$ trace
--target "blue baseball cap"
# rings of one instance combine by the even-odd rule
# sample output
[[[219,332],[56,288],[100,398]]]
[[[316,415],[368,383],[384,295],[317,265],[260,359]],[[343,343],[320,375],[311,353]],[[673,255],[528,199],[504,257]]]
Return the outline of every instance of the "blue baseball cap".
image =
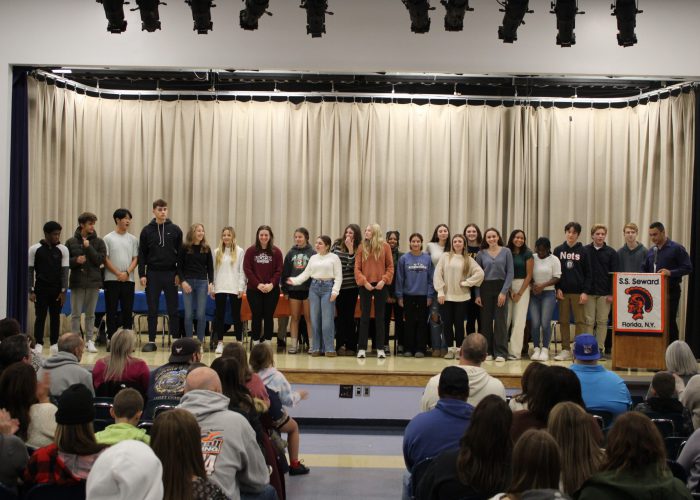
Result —
[[[574,342],[574,355],[576,359],[587,361],[596,360],[600,359],[601,355],[599,349],[597,340],[595,336],[590,334],[582,334],[575,337]]]

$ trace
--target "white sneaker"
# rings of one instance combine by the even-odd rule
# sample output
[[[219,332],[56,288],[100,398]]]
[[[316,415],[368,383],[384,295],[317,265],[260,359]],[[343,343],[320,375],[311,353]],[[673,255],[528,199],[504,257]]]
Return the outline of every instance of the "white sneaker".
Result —
[[[491,355],[487,355],[485,359],[485,361],[493,361],[493,356]]]
[[[57,344],[54,344],[50,346],[50,354],[54,354],[58,353],[58,348]]]
[[[90,340],[87,342],[86,349],[89,353],[97,353],[98,351],[95,345],[93,340]]]
[[[37,343],[34,348],[33,350],[36,355],[41,355],[43,351],[43,345]]]
[[[541,361],[548,361],[549,359],[549,352],[548,348],[542,348],[541,351],[539,359]]]
[[[218,342],[215,352],[215,354],[219,354],[219,355],[223,353],[224,346],[223,342]]]
[[[505,358],[501,356],[497,356],[494,361],[500,363],[505,362]]]
[[[357,357],[358,359],[362,359],[366,358],[366,351],[363,349],[359,349],[357,353]]]
[[[541,350],[539,347],[535,347],[533,351],[533,353],[530,357],[530,359],[534,361],[538,361],[540,360]]]
[[[453,349],[454,348],[448,348],[447,352],[443,357],[444,359],[448,359],[449,360],[455,359],[455,353]]]
[[[378,349],[377,352],[377,358],[380,359],[385,359],[386,357],[385,351],[382,349]]]
[[[571,359],[571,355],[570,351],[566,350],[563,350],[558,354],[552,358],[557,361],[564,361],[569,360]]]

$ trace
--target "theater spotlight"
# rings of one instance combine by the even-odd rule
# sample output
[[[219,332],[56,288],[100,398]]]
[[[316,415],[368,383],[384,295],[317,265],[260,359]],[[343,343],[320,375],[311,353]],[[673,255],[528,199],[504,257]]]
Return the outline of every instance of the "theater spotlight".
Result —
[[[636,0],[616,0],[615,4],[610,6],[613,10],[611,15],[616,16],[618,32],[617,37],[619,46],[627,47],[635,45],[638,41],[635,33],[636,21],[636,15],[644,12],[638,9],[638,5]]]
[[[557,33],[556,43],[562,47],[570,47],[576,43],[574,31],[575,27],[575,19],[577,14],[585,14],[585,12],[578,10],[578,4],[577,0],[556,0],[551,3],[552,10],[550,12],[556,14],[558,35]]]
[[[306,9],[307,17],[307,34],[310,34],[314,38],[320,37],[326,32],[325,25],[325,14],[333,15],[333,12],[327,11],[328,3],[326,0],[302,0],[300,7]]]
[[[469,0],[441,0],[441,4],[445,6],[446,12],[444,22],[446,31],[463,31],[463,22],[466,11],[473,11],[474,9],[469,7]]]
[[[269,0],[245,0],[245,8],[240,11],[240,27],[246,30],[254,30],[258,29],[258,21],[263,14],[273,15],[267,11],[269,4]]]
[[[161,29],[161,23],[159,19],[159,4],[167,5],[166,4],[157,0],[136,0],[137,5],[138,6],[131,11],[139,10],[142,23],[142,31],[153,32]]]
[[[498,37],[505,43],[512,43],[517,40],[517,30],[521,24],[525,24],[524,17],[526,13],[534,13],[529,8],[529,0],[503,0],[498,3],[504,8],[498,10],[504,13],[502,24],[498,29]]]
[[[431,22],[428,13],[429,10],[435,10],[435,7],[430,7],[429,0],[402,0],[402,1],[408,10],[411,20],[411,31],[415,33],[425,33],[429,32]]]
[[[206,34],[213,29],[213,23],[211,19],[211,8],[215,6],[212,0],[184,0],[191,7],[194,24],[193,30],[197,31],[198,34]]]
[[[107,29],[110,33],[119,34],[126,31],[127,24],[124,13],[124,4],[127,3],[123,0],[97,0],[97,2],[102,4],[108,21]]]

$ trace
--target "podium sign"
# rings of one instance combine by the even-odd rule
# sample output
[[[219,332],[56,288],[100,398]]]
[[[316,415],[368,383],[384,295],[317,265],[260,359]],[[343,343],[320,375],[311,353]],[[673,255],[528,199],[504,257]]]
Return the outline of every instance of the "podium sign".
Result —
[[[642,273],[615,273],[613,285],[614,303],[614,330],[619,333],[630,332],[637,334],[663,334],[666,326],[665,321],[666,314],[665,307],[665,280],[662,275]]]

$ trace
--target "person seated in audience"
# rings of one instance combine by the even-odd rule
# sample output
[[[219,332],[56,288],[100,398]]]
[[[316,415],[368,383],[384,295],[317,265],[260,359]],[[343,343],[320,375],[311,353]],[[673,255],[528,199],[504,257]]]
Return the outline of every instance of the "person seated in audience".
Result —
[[[28,487],[38,484],[74,485],[87,479],[89,472],[97,458],[106,446],[96,442],[93,430],[93,422],[95,417],[94,398],[89,388],[83,384],[76,383],[63,390],[58,400],[58,409],[55,416],[57,425],[54,443],[36,450],[32,455],[24,472],[24,483]]]
[[[6,368],[16,362],[23,362],[27,364],[31,364],[31,357],[28,336],[21,334],[17,334],[6,338],[0,344],[0,374]]]
[[[184,394],[178,407],[193,414],[201,429],[201,451],[204,456],[205,469],[210,479],[220,487],[228,497],[234,499],[245,498],[276,498],[275,490],[269,484],[269,472],[262,453],[255,439],[255,433],[243,416],[228,409],[229,399],[223,395],[221,382],[216,372],[210,368],[203,367],[194,369],[187,377]],[[172,440],[173,445],[178,447],[179,456],[178,440]],[[164,411],[158,418],[169,413]]]
[[[488,345],[485,337],[478,333],[471,333],[465,338],[459,350],[459,367],[467,372],[470,386],[468,403],[475,407],[485,396],[493,394],[505,400],[506,396],[504,385],[500,380],[489,375],[485,369],[481,367],[488,353]],[[439,398],[438,389],[440,374],[431,378],[425,388],[421,401],[421,411],[427,411],[435,407]]]
[[[121,388],[116,385],[121,384],[137,389],[143,396],[147,394],[149,383],[150,371],[145,361],[130,355],[135,351],[137,342],[136,334],[131,330],[121,329],[114,333],[110,342],[110,353],[105,357],[97,360],[92,373],[93,383],[97,396],[114,397]]]
[[[575,500],[660,499],[668,500],[683,499],[692,499],[691,493],[681,481],[673,476],[667,466],[665,446],[659,431],[649,418],[638,412],[628,412],[618,417],[607,436],[606,457],[600,472],[596,473],[584,483],[582,487],[574,496]]]
[[[81,360],[85,349],[85,345],[80,335],[73,333],[65,333],[58,339],[58,352],[44,361],[44,365],[37,373],[37,378],[42,378],[46,372],[49,374],[51,382],[50,389],[50,395],[57,399],[69,386],[79,383],[85,385],[94,397],[94,392],[91,373],[79,364]]]
[[[678,436],[690,436],[693,431],[692,418],[690,412],[677,398],[675,378],[670,372],[662,371],[655,374],[652,381],[651,395],[643,402],[638,404],[634,409],[653,419],[669,419],[673,421],[674,425],[674,434]]]
[[[687,483],[688,489],[693,492],[698,492],[698,486],[700,486],[700,429],[693,432],[680,452],[677,461],[685,470],[688,478]]]
[[[527,429],[544,429],[547,425],[548,418],[551,410],[558,403],[565,401],[570,401],[584,408],[579,379],[571,370],[560,366],[548,366],[541,374],[538,379],[538,383],[528,400],[528,409],[515,412],[513,417],[511,436],[515,444],[519,438]],[[589,423],[598,443],[603,444],[603,434],[597,422],[590,416]]]
[[[288,408],[296,405],[301,401],[308,398],[308,392],[304,390],[293,392],[290,384],[281,372],[274,367],[273,351],[266,342],[253,346],[250,355],[250,365],[252,370],[258,374],[267,388],[277,393],[283,405]],[[290,475],[299,475],[308,474],[310,470],[299,459],[299,426],[293,418],[289,417],[284,425],[278,427],[278,431],[288,433],[289,469]]]
[[[512,461],[512,477],[510,486],[507,493],[495,495],[491,500],[518,500],[532,497],[524,494],[528,492],[538,492],[537,499],[563,498],[555,495],[559,489],[561,462],[560,451],[556,441],[549,433],[543,430],[530,429],[524,433],[513,448]]]
[[[204,446],[200,432],[200,427],[196,419],[190,412],[180,409],[174,409],[158,415],[151,430],[152,437],[151,446],[156,455],[162,463],[162,472],[163,500],[178,500],[182,499],[203,500],[225,500],[229,498],[217,484],[208,478],[203,456]],[[206,455],[209,459],[212,455]]]
[[[0,320],[0,344],[6,339],[15,335],[21,334],[21,325],[16,319],[7,317]],[[35,351],[32,347],[33,343],[33,337],[27,336],[30,346],[30,354],[29,359],[31,364],[35,371],[39,370],[43,364],[43,359],[40,353]],[[0,370],[2,367],[2,363],[0,360]]]
[[[691,377],[679,398],[682,404],[691,412],[694,429],[700,428],[700,375],[696,375]]]
[[[221,358],[233,358],[238,362],[239,368],[239,378],[248,390],[252,397],[256,398],[264,402],[268,408],[270,404],[269,396],[266,388],[262,380],[257,373],[253,372],[250,367],[245,349],[241,342],[235,342],[225,344]]]
[[[87,478],[86,489],[87,498],[91,500],[163,500],[164,488],[162,477],[163,468],[159,459],[154,452],[147,444],[134,440],[124,440],[112,446],[103,452],[95,462]],[[173,437],[173,441],[181,448],[182,437]],[[184,496],[180,498],[193,498]]]
[[[665,355],[666,370],[679,377],[683,381],[683,388],[694,375],[698,374],[698,364],[694,354],[689,345],[684,340],[677,340],[668,345]],[[678,391],[679,395],[682,391],[679,387]]]
[[[593,411],[597,410],[609,412],[615,417],[629,410],[631,403],[630,393],[622,378],[615,373],[598,364],[601,355],[596,337],[590,334],[582,334],[575,337],[574,342],[574,353],[575,363],[569,368],[574,372],[581,382],[582,394],[586,409]]]
[[[509,407],[513,412],[527,409],[529,395],[531,395],[538,382],[538,378],[547,366],[539,362],[531,362],[524,371],[521,378],[521,382],[522,392],[511,398],[509,402]]]
[[[512,443],[509,433],[513,415],[505,401],[498,396],[489,395],[478,404],[472,415],[471,423],[461,439],[459,449],[446,451],[437,456],[428,467],[418,482],[416,496],[417,500],[452,500],[458,498],[467,498],[475,500],[485,500],[508,487],[511,475],[510,470]],[[443,430],[435,429],[436,434]]]
[[[35,448],[49,445],[53,442],[56,426],[55,416],[57,409],[49,400],[49,385],[48,374],[38,381],[32,366],[22,362],[18,362],[9,366],[0,377],[0,407],[8,411],[19,423],[17,434],[28,446]]]
[[[15,435],[19,428],[19,423],[17,419],[11,417],[10,413],[3,409],[0,409],[0,483],[12,492],[16,494],[19,486],[19,480],[22,476],[22,473],[29,459],[27,449],[22,439]]]
[[[185,382],[190,364],[201,362],[201,343],[195,338],[181,338],[173,341],[168,362],[151,372],[147,396],[148,404],[151,409],[163,401],[180,399],[184,393]],[[150,415],[151,411],[145,412]]]
[[[559,445],[561,456],[561,488],[564,493],[571,495],[577,491],[585,481],[600,470],[605,455],[590,426],[590,417],[580,405],[572,402],[562,402],[554,406],[549,415],[547,426],[547,430]]]
[[[150,438],[145,429],[139,429],[137,426],[143,412],[144,406],[144,401],[139,391],[131,388],[127,388],[121,390],[114,398],[113,405],[109,412],[111,417],[115,420],[114,424],[109,425],[103,430],[95,434],[97,442],[108,445],[113,445],[125,440],[132,440],[141,441],[147,444],[150,444]]]

